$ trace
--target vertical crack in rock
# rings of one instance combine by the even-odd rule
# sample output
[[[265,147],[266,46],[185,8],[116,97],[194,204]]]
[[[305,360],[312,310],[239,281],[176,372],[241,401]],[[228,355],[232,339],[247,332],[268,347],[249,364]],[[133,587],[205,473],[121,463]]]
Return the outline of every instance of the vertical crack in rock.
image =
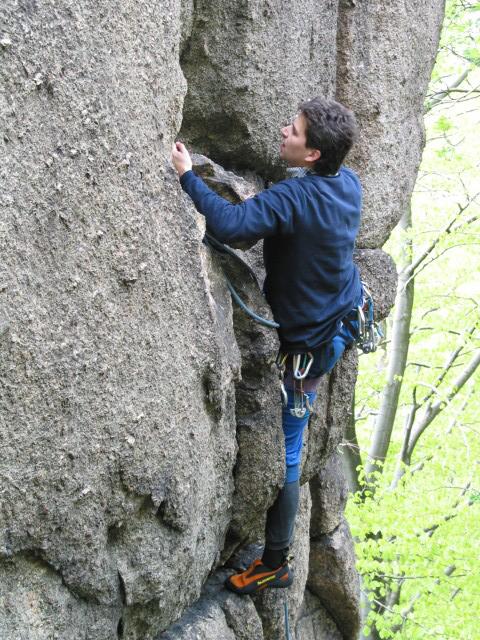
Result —
[[[127,598],[126,593],[125,582],[122,575],[120,571],[118,571],[119,592],[122,604],[124,607],[127,603]]]
[[[118,571],[118,579],[119,591],[122,608],[122,613],[118,621],[117,628],[117,636],[119,640],[122,640],[124,636],[124,625],[123,610],[127,604],[127,600],[125,584],[123,577],[120,571]]]
[[[124,631],[123,618],[120,618],[117,627],[117,636],[119,640],[122,640],[123,638]]]
[[[283,480],[283,466],[284,454],[277,377],[273,364],[278,347],[276,332],[253,322],[236,305],[233,309],[233,327],[236,342],[241,353],[241,380],[235,383],[237,436],[238,452],[234,469],[235,491],[233,497],[231,522],[222,559],[226,560],[238,546],[262,538],[266,511],[273,499],[275,491]],[[271,312],[256,283],[251,276],[250,269],[255,271],[259,281],[264,279],[260,246],[241,254],[248,267],[230,257],[223,257],[212,250],[212,259],[229,279],[247,305],[264,317],[271,317]],[[234,202],[238,202],[256,192],[261,186],[259,180],[242,178],[225,170],[204,156],[194,156],[195,169],[215,191]],[[264,468],[269,468],[269,477],[265,478]],[[207,377],[207,389],[210,396]]]

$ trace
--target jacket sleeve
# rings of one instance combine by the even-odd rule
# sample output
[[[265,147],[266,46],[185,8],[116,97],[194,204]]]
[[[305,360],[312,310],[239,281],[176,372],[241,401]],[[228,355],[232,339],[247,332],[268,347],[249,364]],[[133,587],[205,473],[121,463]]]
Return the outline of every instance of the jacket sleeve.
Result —
[[[278,234],[287,235],[293,232],[294,217],[300,195],[291,187],[291,179],[281,182],[239,204],[233,204],[218,195],[207,187],[203,181],[191,170],[184,173],[180,180],[182,188],[192,199],[198,211],[205,216],[207,225],[209,229],[217,239],[225,243],[243,241],[253,241]]]

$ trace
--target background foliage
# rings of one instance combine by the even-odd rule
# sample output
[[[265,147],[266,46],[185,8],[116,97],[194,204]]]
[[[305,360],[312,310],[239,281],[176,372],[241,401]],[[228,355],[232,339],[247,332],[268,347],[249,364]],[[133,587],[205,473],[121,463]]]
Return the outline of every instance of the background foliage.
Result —
[[[395,638],[405,640],[431,638],[473,640],[480,637],[478,606],[480,599],[480,381],[478,368],[458,393],[451,385],[480,346],[479,308],[480,298],[480,41],[480,3],[448,1],[440,48],[427,99],[425,119],[427,142],[412,202],[412,227],[405,232],[396,229],[385,248],[400,264],[403,251],[411,251],[413,259],[437,241],[415,275],[415,292],[408,357],[391,442],[384,465],[376,473],[375,493],[367,486],[349,500],[347,515],[355,538],[359,569],[363,577],[363,591],[371,606],[364,630],[364,638]],[[386,327],[387,343],[373,356],[362,356],[356,395],[356,433],[362,459],[366,463],[386,374],[393,313]],[[396,487],[394,481],[406,418],[414,402],[420,403],[427,394],[441,401],[442,410],[421,436],[405,473]],[[450,367],[449,357],[461,345],[463,350]],[[359,481],[366,475],[359,469]],[[450,232],[444,231],[453,220]],[[455,396],[448,400],[449,390]]]

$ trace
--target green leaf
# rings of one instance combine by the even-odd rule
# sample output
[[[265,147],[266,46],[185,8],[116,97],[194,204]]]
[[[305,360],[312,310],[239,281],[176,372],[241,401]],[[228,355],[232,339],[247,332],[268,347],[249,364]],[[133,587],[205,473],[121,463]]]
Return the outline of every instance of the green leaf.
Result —
[[[440,132],[446,132],[450,130],[453,126],[453,125],[450,119],[444,114],[442,114],[437,120],[435,126],[436,130]]]

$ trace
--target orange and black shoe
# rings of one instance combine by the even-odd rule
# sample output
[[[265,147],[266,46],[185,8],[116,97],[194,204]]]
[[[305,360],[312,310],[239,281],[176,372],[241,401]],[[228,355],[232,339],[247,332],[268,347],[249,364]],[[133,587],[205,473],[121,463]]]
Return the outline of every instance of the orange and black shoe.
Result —
[[[245,571],[233,575],[226,579],[225,584],[226,588],[240,595],[245,595],[260,591],[266,588],[285,588],[290,586],[293,581],[293,572],[286,561],[276,569],[272,570],[262,563],[261,559],[256,559]]]

